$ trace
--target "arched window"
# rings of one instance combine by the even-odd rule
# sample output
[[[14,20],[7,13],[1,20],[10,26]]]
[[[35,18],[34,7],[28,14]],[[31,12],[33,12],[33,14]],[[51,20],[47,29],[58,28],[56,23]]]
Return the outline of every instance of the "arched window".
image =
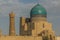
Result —
[[[43,23],[43,29],[45,27]]]
[[[52,35],[50,35],[50,40],[52,40]]]

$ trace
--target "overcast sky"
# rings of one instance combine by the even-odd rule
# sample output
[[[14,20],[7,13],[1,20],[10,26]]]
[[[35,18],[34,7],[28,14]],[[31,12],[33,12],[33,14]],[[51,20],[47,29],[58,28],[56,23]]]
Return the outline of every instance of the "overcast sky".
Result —
[[[16,33],[17,34],[19,34],[19,17],[23,16],[24,17],[29,17],[30,16],[30,12],[31,8],[39,2],[39,4],[40,4],[46,8],[47,12],[47,18],[48,22],[52,23],[53,25],[53,30],[55,31],[56,35],[60,35],[60,0],[38,0],[40,1],[36,0],[0,0],[0,29],[1,29],[3,34],[6,35],[9,33],[9,13],[12,11],[14,11],[15,15],[16,13],[15,19],[16,17],[15,21]]]

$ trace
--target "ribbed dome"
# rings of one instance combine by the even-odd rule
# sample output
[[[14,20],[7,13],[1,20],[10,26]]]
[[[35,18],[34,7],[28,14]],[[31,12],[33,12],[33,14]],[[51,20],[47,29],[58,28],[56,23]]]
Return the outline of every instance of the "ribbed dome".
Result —
[[[41,15],[47,15],[47,13],[44,7],[39,4],[38,4],[34,6],[31,11],[31,16],[34,15],[38,15],[36,14]]]

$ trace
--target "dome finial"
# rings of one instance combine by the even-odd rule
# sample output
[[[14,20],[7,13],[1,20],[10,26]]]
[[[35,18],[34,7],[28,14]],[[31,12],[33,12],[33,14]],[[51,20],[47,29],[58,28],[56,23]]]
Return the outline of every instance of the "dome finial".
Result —
[[[39,4],[39,0],[37,0],[37,4]]]

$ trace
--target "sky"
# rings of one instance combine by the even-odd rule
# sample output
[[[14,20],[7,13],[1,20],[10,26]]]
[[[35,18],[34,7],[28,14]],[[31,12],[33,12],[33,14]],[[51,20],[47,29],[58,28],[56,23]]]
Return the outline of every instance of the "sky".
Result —
[[[58,37],[60,34],[60,0],[0,0],[0,30],[2,30],[3,35],[8,35],[9,33],[9,14],[12,10],[16,15],[15,16],[15,24],[16,34],[19,35],[19,24],[21,15],[23,17],[30,17],[30,12],[32,8],[33,7],[38,3],[45,7],[45,8],[47,11],[47,18],[48,22],[52,23],[53,26],[52,27],[55,32],[55,33]]]

